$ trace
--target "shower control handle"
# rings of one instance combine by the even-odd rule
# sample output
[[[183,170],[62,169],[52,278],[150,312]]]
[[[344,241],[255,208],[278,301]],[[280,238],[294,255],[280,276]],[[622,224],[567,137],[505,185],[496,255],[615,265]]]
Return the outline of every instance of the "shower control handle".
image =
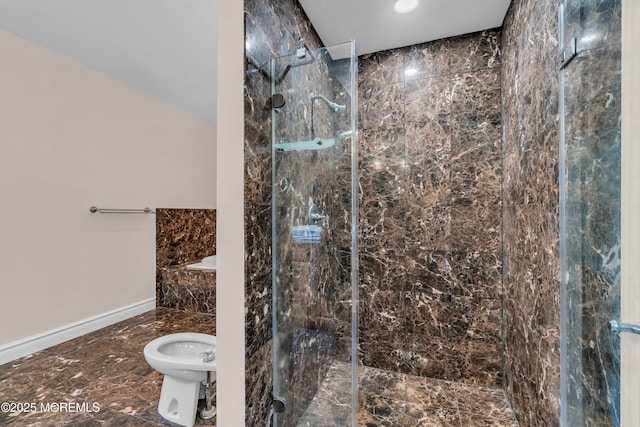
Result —
[[[318,221],[320,221],[326,219],[326,215],[321,215],[316,205],[312,204],[309,209],[308,218],[308,224],[311,225],[317,225]]]
[[[612,332],[617,334],[625,332],[628,333],[636,334],[640,335],[640,325],[636,325],[623,323],[620,323],[615,320],[610,320],[607,324],[608,329]]]
[[[272,403],[274,412],[279,413],[285,413],[287,409],[287,401],[286,399],[282,397],[274,396],[273,399]]]

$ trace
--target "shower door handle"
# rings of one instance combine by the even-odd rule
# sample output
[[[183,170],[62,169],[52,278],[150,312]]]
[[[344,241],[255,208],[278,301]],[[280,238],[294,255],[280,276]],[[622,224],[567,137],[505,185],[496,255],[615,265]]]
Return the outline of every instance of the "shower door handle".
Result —
[[[608,329],[612,332],[617,334],[625,332],[628,333],[636,334],[640,335],[640,325],[628,324],[624,323],[620,323],[615,320],[610,320],[607,324]]]

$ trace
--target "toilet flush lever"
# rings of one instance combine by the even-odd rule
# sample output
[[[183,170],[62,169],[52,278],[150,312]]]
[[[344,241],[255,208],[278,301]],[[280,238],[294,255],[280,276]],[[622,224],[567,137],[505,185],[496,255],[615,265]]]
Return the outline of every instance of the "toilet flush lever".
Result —
[[[215,360],[215,354],[213,349],[211,348],[210,348],[201,353],[201,356],[204,362],[210,362],[214,360]]]

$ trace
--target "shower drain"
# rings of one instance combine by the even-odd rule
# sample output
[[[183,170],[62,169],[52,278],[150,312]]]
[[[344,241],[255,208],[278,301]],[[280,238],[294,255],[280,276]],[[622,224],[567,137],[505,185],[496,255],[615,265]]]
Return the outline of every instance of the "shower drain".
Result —
[[[418,424],[418,420],[415,418],[411,416],[405,414],[401,414],[398,418],[398,423],[403,427],[414,427]]]

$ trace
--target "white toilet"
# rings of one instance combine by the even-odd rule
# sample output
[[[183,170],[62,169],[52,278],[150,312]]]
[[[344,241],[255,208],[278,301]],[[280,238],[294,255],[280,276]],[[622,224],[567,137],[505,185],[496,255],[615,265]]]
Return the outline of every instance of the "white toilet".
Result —
[[[184,426],[194,426],[198,401],[201,396],[201,385],[203,381],[207,382],[207,372],[210,372],[209,382],[215,381],[216,375],[216,336],[199,333],[177,333],[160,337],[148,343],[144,349],[144,356],[149,365],[164,375],[158,411],[161,416],[174,423]]]

